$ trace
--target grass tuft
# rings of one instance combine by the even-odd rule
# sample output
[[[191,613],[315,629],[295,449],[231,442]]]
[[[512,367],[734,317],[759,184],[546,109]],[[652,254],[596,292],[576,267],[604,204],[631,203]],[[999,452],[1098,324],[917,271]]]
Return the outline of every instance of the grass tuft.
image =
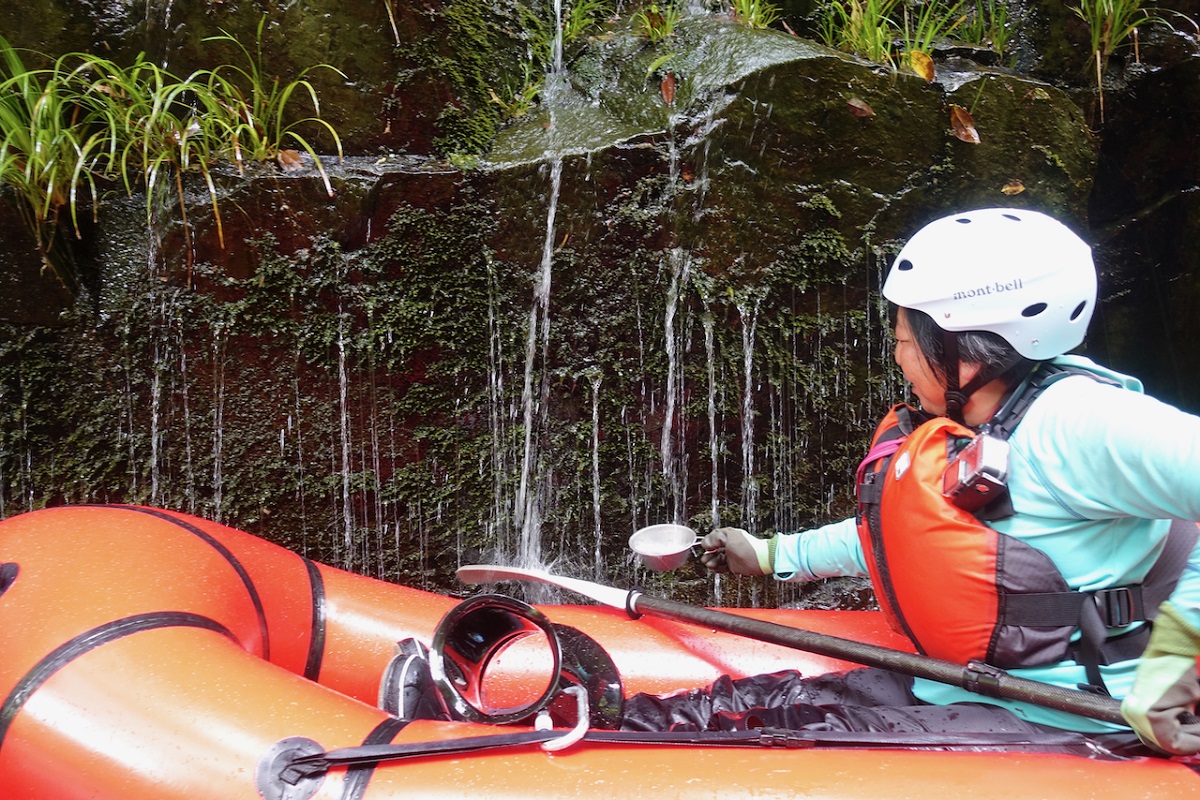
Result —
[[[226,159],[242,170],[246,161],[277,161],[283,169],[293,169],[299,159],[292,147],[304,151],[312,160],[330,197],[334,191],[314,146],[301,131],[306,125],[330,134],[341,159],[341,141],[334,127],[321,117],[316,90],[307,77],[314,69],[338,70],[325,64],[311,67],[290,83],[268,75],[262,59],[263,18],[258,25],[255,53],[225,32],[208,40],[231,42],[245,59],[245,65],[224,65],[181,78],[139,56],[127,67],[89,53],[70,53],[53,60],[41,54],[16,49],[0,36],[0,182],[15,188],[23,217],[35,237],[42,263],[74,294],[80,293],[80,278],[72,263],[70,247],[63,245],[64,229],[79,238],[79,206],[90,203],[93,215],[106,192],[122,189],[129,195],[145,190],[148,223],[153,223],[155,199],[168,190],[177,196],[188,246],[190,284],[190,233],[184,200],[184,175],[200,174],[208,190],[220,242],[225,243],[212,167]],[[303,100],[310,110],[304,115],[291,115],[296,100]],[[27,66],[29,59],[42,65]]]

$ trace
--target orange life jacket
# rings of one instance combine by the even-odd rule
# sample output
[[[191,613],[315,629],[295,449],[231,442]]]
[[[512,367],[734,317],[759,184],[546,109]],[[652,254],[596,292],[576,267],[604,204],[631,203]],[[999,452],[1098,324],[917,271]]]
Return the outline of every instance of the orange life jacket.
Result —
[[[1141,584],[1086,591],[1072,590],[1048,555],[1020,540],[989,527],[942,495],[942,476],[948,464],[976,433],[943,416],[931,418],[906,405],[896,405],[877,427],[868,455],[858,469],[858,533],[878,601],[889,622],[925,654],[957,663],[984,661],[1002,669],[1041,666],[1072,658],[1087,669],[1088,683],[1104,690],[1098,666],[1140,656],[1151,626],[1134,624],[1154,617],[1160,603],[1169,596],[1200,533],[1194,522],[1174,521],[1162,552]],[[1045,387],[1073,373],[1105,381],[1098,375],[1070,367],[1042,365],[1027,378],[985,429],[1006,440]],[[990,519],[1002,518],[1005,512],[996,513],[992,503]]]
[[[1048,556],[1021,541],[992,529],[942,497],[942,475],[959,442],[975,436],[971,430],[944,417],[925,420],[912,408],[902,405],[894,407],[877,428],[871,452],[860,468],[858,530],[879,603],[892,626],[907,636],[923,654],[959,663],[977,659],[1004,668],[1052,663],[1064,659],[1078,616],[1057,626],[1031,628],[1006,621],[1007,604],[1020,602],[1015,596],[1070,593],[1070,587]]]
[[[858,469],[858,533],[879,603],[892,626],[909,638],[921,653],[961,664],[976,659],[1004,669],[1052,664],[1070,658],[1086,667],[1091,685],[1104,687],[1098,667],[1139,656],[1148,638],[1149,626],[1132,624],[1153,618],[1160,602],[1170,595],[1200,532],[1192,521],[1175,521],[1160,557],[1140,585],[1110,587],[1086,592],[1072,590],[1052,560],[1031,545],[991,528],[944,497],[942,477],[949,462],[977,433],[945,417],[932,418],[904,404],[893,407],[877,428],[871,449]],[[1019,386],[984,429],[1006,440],[1042,391],[1058,379],[1076,374],[1108,380],[1086,370],[1042,363]]]

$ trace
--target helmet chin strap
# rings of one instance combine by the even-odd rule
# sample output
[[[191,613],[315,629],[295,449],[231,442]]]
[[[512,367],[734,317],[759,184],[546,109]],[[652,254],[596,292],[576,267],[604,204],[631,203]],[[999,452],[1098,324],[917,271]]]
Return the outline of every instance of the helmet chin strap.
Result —
[[[965,424],[963,417],[963,409],[969,399],[971,391],[966,391],[972,387],[960,387],[958,343],[958,335],[954,332],[944,331],[943,336],[943,366],[946,380],[945,403],[947,417],[960,424]]]
[[[1010,368],[1021,359],[1020,355],[1014,352],[1010,358],[1002,363],[982,366],[965,386],[960,386],[960,366],[958,336],[957,332],[943,331],[943,367],[946,379],[945,403],[947,417],[960,424],[966,425],[963,414],[965,406],[974,393]]]

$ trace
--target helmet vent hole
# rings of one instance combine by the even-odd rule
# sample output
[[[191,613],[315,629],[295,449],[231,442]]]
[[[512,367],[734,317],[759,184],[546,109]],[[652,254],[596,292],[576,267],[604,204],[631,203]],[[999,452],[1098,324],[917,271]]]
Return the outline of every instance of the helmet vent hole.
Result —
[[[1024,308],[1021,313],[1023,317],[1030,318],[1039,315],[1047,309],[1047,303],[1037,303]]]
[[[1007,219],[1018,222],[1022,221],[1020,217],[1013,214],[1006,213],[1002,215]]]
[[[967,217],[962,217],[955,220],[958,224],[969,224],[973,221]]]
[[[1083,301],[1073,311],[1070,316],[1070,320],[1073,321],[1077,320],[1083,313],[1087,306],[1087,301]]]
[[[897,268],[901,271],[911,271],[914,266],[910,260],[904,259],[897,264]]]

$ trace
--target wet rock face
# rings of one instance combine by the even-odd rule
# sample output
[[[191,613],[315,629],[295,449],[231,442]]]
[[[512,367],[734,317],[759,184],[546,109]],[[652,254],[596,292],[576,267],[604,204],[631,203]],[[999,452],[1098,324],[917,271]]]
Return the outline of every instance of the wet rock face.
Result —
[[[336,194],[329,199],[315,171],[216,171],[225,242],[219,242],[205,186],[188,183],[186,236],[176,207],[159,207],[148,225],[143,197],[110,200],[73,246],[92,277],[84,302],[75,303],[44,273],[7,194],[0,229],[8,270],[0,313],[0,515],[59,501],[136,501],[178,507],[253,530],[321,559],[412,583],[449,589],[457,562],[530,548],[598,577],[630,571],[623,540],[637,525],[677,518],[707,529],[715,520],[759,530],[795,530],[853,512],[851,475],[877,417],[904,393],[885,341],[886,312],[876,293],[892,252],[919,225],[958,208],[1009,204],[1053,211],[1097,241],[1105,301],[1089,349],[1128,368],[1176,403],[1192,397],[1195,260],[1181,231],[1195,231],[1195,121],[1181,98],[1195,97],[1195,61],[1179,43],[1170,67],[1125,70],[1130,93],[1112,92],[1103,128],[1079,89],[948,56],[933,82],[891,72],[777,31],[751,32],[715,17],[685,26],[669,104],[653,47],[621,30],[568,53],[572,71],[539,105],[504,125],[484,113],[489,75],[513,69],[515,30],[503,14],[481,28],[480,3],[391,4],[400,46],[383,2],[299,3],[268,17],[272,59],[289,65],[336,64],[354,80],[320,87],[323,109],[343,133],[347,159],[324,158]],[[220,25],[250,42],[262,9],[255,3],[176,2],[140,19],[130,5],[45,2],[45,48],[110,44],[115,49],[167,48],[182,63],[214,57],[192,34]],[[776,601],[748,582],[717,599],[692,564],[673,576],[676,592],[728,603]],[[442,159],[435,150],[484,136],[489,147],[475,159]],[[953,106],[969,111],[978,144],[954,136]],[[40,34],[3,8],[0,23],[30,38]],[[1147,136],[1146,103],[1153,104],[1162,135]],[[496,44],[491,62],[462,45]]]
[[[1200,114],[1194,104],[1181,101],[1200,92],[1200,60],[1193,58],[1137,76],[1136,91],[1117,95],[1109,105],[1109,124],[1103,134],[1096,188],[1091,197],[1089,215],[1100,246],[1100,265],[1108,298],[1101,335],[1094,336],[1091,345],[1100,357],[1134,374],[1145,375],[1157,394],[1194,411],[1200,394],[1200,348],[1194,324],[1200,317],[1200,260],[1195,245],[1200,219],[1200,127]]]

